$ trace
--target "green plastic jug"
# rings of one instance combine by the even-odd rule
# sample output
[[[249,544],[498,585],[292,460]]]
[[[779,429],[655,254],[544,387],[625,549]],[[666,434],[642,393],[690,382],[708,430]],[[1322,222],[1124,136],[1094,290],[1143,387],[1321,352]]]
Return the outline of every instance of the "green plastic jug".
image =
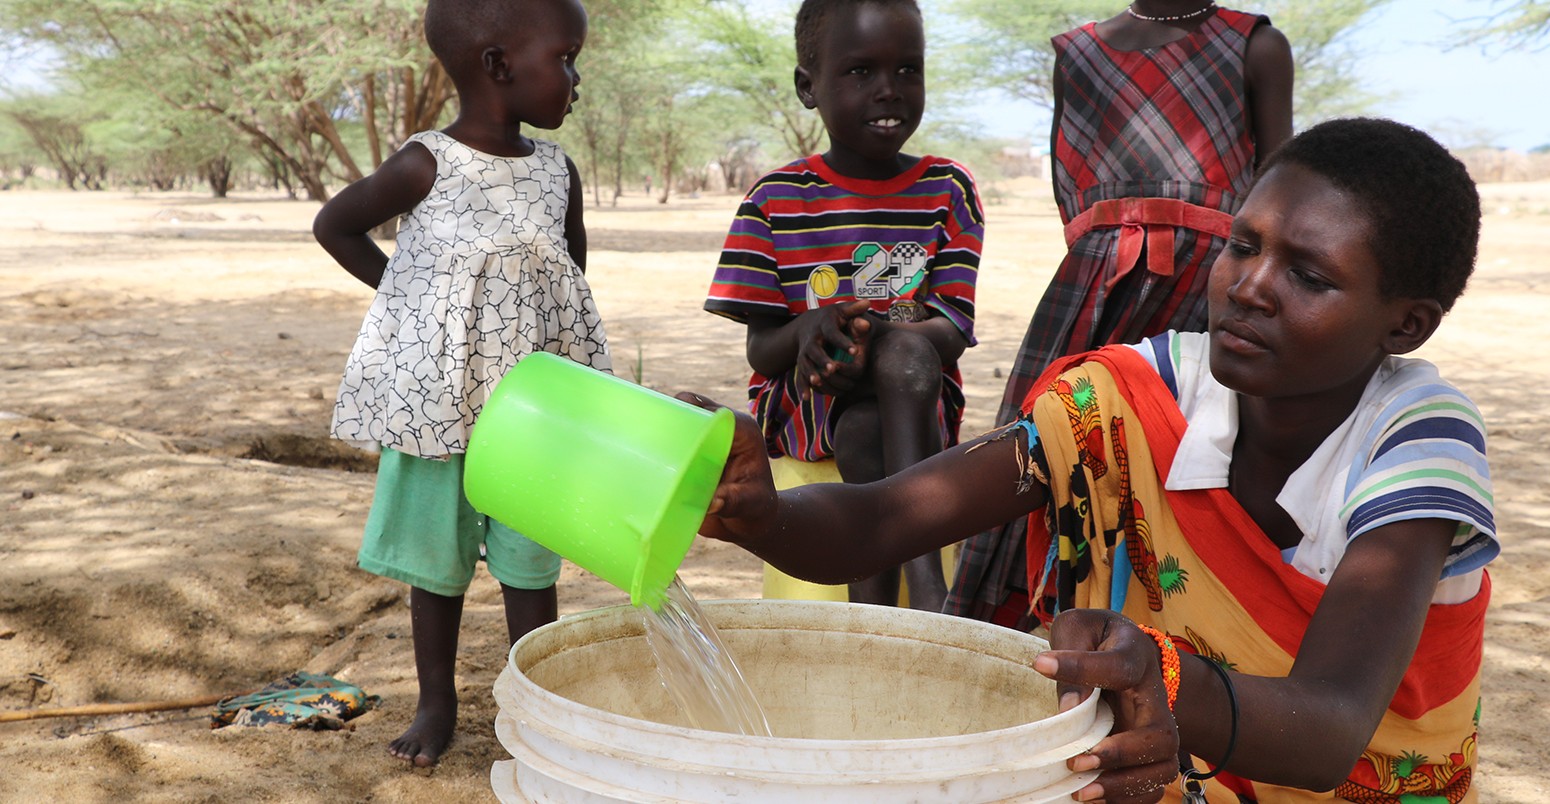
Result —
[[[731,410],[708,411],[550,353],[536,353],[524,358],[499,382],[472,429],[465,462],[464,491],[473,507],[627,592],[634,605],[658,608],[704,517],[728,456],[735,421]]]

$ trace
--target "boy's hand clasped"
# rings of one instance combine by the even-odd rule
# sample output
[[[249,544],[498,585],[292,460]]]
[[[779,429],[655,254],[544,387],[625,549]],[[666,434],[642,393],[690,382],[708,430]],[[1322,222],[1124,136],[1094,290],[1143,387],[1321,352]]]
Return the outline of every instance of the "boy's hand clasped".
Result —
[[[799,319],[800,333],[796,380],[800,397],[807,400],[814,391],[830,395],[842,395],[856,390],[862,383],[866,370],[866,343],[872,331],[872,323],[866,314],[870,307],[870,302],[860,300],[821,307],[807,312]]]

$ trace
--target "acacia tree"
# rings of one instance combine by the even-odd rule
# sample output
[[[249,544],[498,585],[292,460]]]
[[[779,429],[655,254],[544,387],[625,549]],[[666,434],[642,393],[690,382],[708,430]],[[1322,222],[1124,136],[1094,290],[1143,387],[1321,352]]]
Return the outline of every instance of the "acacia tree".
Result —
[[[647,173],[659,179],[651,184],[658,202],[666,203],[677,185],[687,178],[701,187],[704,170],[725,139],[738,136],[749,113],[740,98],[712,79],[699,51],[695,23],[699,3],[694,0],[605,0],[588,4],[590,30],[581,61],[581,98],[570,121],[555,136],[570,146],[590,178],[594,203],[617,203],[627,177]]]
[[[611,187],[610,202],[615,204],[622,193],[625,179],[638,159],[636,146],[633,136],[643,103],[643,95],[634,85],[632,73],[620,72],[618,81],[594,79],[581,88],[582,97],[557,139],[574,144],[567,148],[588,178],[594,205],[602,206],[605,185]]]
[[[75,99],[58,96],[33,95],[14,99],[5,105],[4,112],[22,131],[70,190],[85,189],[100,190],[107,171],[107,161],[101,151],[94,147],[87,134],[87,126],[101,116]]]
[[[1360,55],[1349,36],[1363,20],[1391,0],[1269,0],[1261,6],[1292,45],[1295,74],[1293,110],[1300,128],[1328,118],[1365,113],[1379,97],[1364,88],[1359,75]]]
[[[38,166],[46,160],[33,141],[9,114],[0,113],[0,189],[8,189],[15,184],[28,181],[36,172]]]
[[[1111,16],[1117,7],[1113,0],[1064,0],[1057,2],[1030,3],[1025,0],[954,0],[948,4],[948,12],[964,23],[956,28],[948,28],[940,43],[932,42],[932,49],[950,51],[942,78],[932,77],[932,84],[975,86],[999,89],[1012,97],[1049,108],[1053,102],[1051,81],[1055,55],[1049,41],[1051,36],[1091,20]],[[978,77],[973,83],[961,82],[967,76]]]
[[[671,3],[639,0],[596,0],[588,4],[589,20],[588,39],[578,64],[583,79],[578,91],[581,96],[566,126],[555,135],[571,152],[588,177],[595,205],[602,205],[604,185],[611,186],[611,203],[617,203],[626,178],[643,159],[644,150],[637,140],[641,118],[649,113],[649,100],[654,89],[649,78],[652,59],[664,49],[660,47]]]
[[[229,126],[207,115],[173,110],[151,97],[119,94],[112,97],[91,100],[93,107],[107,110],[106,118],[89,125],[86,130],[90,139],[104,153],[115,181],[164,190],[190,186],[202,179],[215,197],[225,197],[230,189],[232,173],[243,144]]]
[[[1550,0],[1510,0],[1500,9],[1463,33],[1456,44],[1474,44],[1499,43],[1511,48],[1523,48],[1536,51],[1550,47]]]
[[[47,43],[60,54],[63,72],[93,86],[151,95],[173,110],[204,113],[233,128],[266,160],[274,162],[314,200],[328,198],[327,175],[353,181],[364,174],[340,121],[361,121],[371,167],[412,132],[434,125],[451,96],[450,84],[422,42],[421,3],[414,0],[252,0],[243,4],[211,3],[206,0],[10,0],[0,6],[0,28],[10,35],[27,41]]]
[[[793,81],[795,55],[789,16],[762,15],[753,11],[746,0],[714,0],[703,5],[688,18],[689,36],[698,43],[694,58],[699,79],[707,86],[721,89],[743,100],[750,120],[776,136],[790,156],[803,156],[819,151],[825,134],[818,114],[803,107],[795,94]]]

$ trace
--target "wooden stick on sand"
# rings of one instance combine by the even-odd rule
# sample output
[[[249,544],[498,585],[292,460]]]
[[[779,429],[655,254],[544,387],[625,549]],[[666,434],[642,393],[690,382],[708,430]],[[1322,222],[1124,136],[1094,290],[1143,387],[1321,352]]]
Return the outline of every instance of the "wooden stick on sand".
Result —
[[[22,721],[42,718],[88,716],[163,711],[195,708],[213,705],[230,695],[207,695],[193,698],[143,702],[108,704],[108,703],[44,709],[0,711],[0,723]]]

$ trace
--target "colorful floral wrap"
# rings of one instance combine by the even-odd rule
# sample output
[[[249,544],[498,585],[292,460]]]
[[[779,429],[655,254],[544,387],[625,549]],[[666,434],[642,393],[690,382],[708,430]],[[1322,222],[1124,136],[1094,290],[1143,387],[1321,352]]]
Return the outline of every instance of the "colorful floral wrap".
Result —
[[[1163,487],[1186,422],[1167,386],[1138,352],[1126,347],[1112,347],[1058,362],[1041,378],[1025,404],[1020,429],[1036,428],[1041,448],[1030,449],[1025,471],[1048,485],[1051,505],[1030,517],[1027,551],[1030,588],[1043,590],[1036,608],[1045,621],[1052,611],[1075,607],[1107,607],[1167,633],[1179,647],[1239,672],[1266,677],[1286,677],[1325,586],[1285,564],[1278,550],[1226,489],[1168,491]],[[1318,793],[1250,782],[1225,773],[1207,787],[1213,804],[1300,802],[1339,798],[1359,802],[1473,802],[1484,624],[1490,589],[1488,574],[1474,599],[1455,605],[1432,605],[1415,655],[1370,744],[1344,783],[1331,793]],[[1177,784],[1165,800],[1178,800]]]
[[[360,688],[324,675],[298,672],[268,685],[256,692],[221,700],[212,714],[212,729],[228,725],[254,726],[280,724],[317,730],[331,730],[343,728],[345,722],[373,708],[380,700],[379,696],[368,695]]]

